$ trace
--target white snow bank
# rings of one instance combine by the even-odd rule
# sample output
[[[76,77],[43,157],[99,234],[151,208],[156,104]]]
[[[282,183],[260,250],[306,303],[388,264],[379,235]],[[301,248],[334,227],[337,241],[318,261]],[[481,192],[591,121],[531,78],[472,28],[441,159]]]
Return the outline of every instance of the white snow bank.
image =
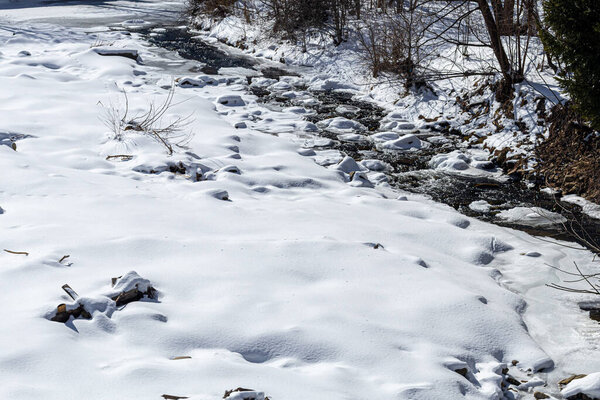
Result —
[[[88,48],[98,39],[81,30],[19,24],[20,34],[0,29],[0,95],[2,130],[28,136],[18,141],[17,151],[0,144],[0,193],[3,248],[30,252],[27,256],[0,251],[0,320],[0,397],[13,400],[47,399],[152,399],[168,393],[199,399],[221,398],[225,390],[240,386],[257,389],[274,399],[399,399],[496,400],[502,388],[498,366],[518,359],[520,368],[538,371],[554,364],[590,368],[598,357],[598,348],[575,335],[572,302],[544,285],[558,279],[546,262],[563,268],[575,261],[583,268],[590,265],[591,255],[538,240],[529,235],[467,218],[450,208],[411,194],[408,198],[388,188],[370,185],[375,175],[337,151],[314,151],[315,157],[298,154],[299,144],[285,135],[264,134],[253,127],[260,122],[278,134],[287,126],[295,135],[298,122],[287,115],[269,114],[252,100],[231,108],[214,102],[223,92],[223,87],[207,85],[201,90],[175,89],[174,106],[166,112],[165,119],[194,115],[187,128],[196,134],[170,157],[161,146],[131,131],[118,141],[98,118],[106,104],[126,90],[132,115],[145,112],[152,100],[162,101],[169,92],[156,83],[171,71],[136,64],[120,57],[100,57]],[[70,327],[46,320],[45,312],[66,300],[60,286],[67,282],[88,300],[105,291],[108,279],[133,269],[153,282],[164,293],[159,302],[133,302],[110,316],[98,311],[91,320],[77,319]],[[105,31],[100,38],[115,41],[115,45],[147,51],[134,37]],[[448,359],[457,360],[477,380],[469,381],[448,367]],[[24,49],[43,58],[29,64],[17,54]],[[341,162],[341,171],[318,166],[311,157],[324,163]],[[194,170],[207,177],[213,171],[215,179],[192,179]],[[232,127],[246,120],[247,130]],[[69,265],[57,261],[69,253]],[[537,250],[541,257],[520,256]],[[159,52],[147,59],[166,56]]]
[[[580,394],[582,394],[594,399],[596,398],[600,398],[600,372],[595,372],[597,373],[592,373],[583,378],[572,380],[561,392],[564,398],[568,398]]]

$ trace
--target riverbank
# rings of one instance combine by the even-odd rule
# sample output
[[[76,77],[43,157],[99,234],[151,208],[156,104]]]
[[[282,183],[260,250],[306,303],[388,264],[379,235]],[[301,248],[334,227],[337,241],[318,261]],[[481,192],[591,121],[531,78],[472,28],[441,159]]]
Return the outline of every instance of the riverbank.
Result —
[[[359,137],[345,120],[326,118],[314,122],[298,117],[299,106],[283,104],[275,110],[251,88],[282,94],[301,93],[302,77],[246,76],[254,69],[274,74],[272,62],[253,67],[226,66],[218,75],[199,72],[205,66],[150,44],[137,30],[148,26],[138,15],[117,25],[109,12],[107,23],[99,26],[95,11],[90,25],[64,26],[27,18],[45,18],[45,7],[4,18],[0,35],[0,84],[9,90],[0,92],[0,130],[8,136],[0,142],[0,220],[3,251],[0,255],[0,315],[6,323],[0,334],[0,396],[13,399],[115,398],[148,399],[165,395],[204,399],[222,398],[224,391],[242,387],[255,389],[274,399],[332,398],[379,398],[493,399],[513,393],[530,400],[536,390],[560,398],[558,381],[572,374],[598,371],[598,325],[577,304],[591,297],[552,290],[545,284],[561,282],[561,275],[549,265],[569,270],[575,261],[586,272],[596,268],[591,253],[467,217],[447,206],[375,179],[376,161],[340,159],[338,146],[362,152]],[[185,125],[179,125],[188,140],[172,152],[133,122],[154,104],[159,107],[172,95],[173,99],[154,130],[188,117]],[[118,307],[111,296],[136,281],[141,292],[153,294]],[[129,110],[119,135],[101,122],[112,109],[120,115]],[[70,312],[81,307],[91,315],[57,323],[60,303]],[[326,102],[335,95],[311,96],[323,105],[336,104],[334,112],[353,113],[355,104]],[[420,141],[394,143],[425,148],[430,138],[412,133]],[[67,295],[60,289],[65,282],[77,293]],[[312,132],[313,126],[332,135],[329,139]],[[319,107],[306,97],[305,111]],[[382,138],[381,144],[401,139],[397,138]],[[85,12],[74,4],[73,14]],[[160,35],[162,26],[148,32]]]

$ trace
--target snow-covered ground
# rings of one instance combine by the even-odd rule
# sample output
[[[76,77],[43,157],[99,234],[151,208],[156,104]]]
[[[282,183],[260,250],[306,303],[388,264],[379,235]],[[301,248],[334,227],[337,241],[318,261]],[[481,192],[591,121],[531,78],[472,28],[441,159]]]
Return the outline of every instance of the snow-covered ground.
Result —
[[[153,399],[165,394],[201,399],[220,399],[224,391],[244,386],[263,392],[272,399],[476,399],[533,398],[533,390],[560,396],[556,382],[572,374],[599,371],[599,327],[576,303],[591,298],[557,291],[544,286],[564,278],[554,267],[571,270],[574,262],[587,271],[596,268],[591,253],[465,217],[452,209],[417,196],[396,192],[386,184],[366,185],[368,167],[345,159],[326,168],[316,163],[319,155],[302,147],[294,117],[298,110],[270,114],[245,89],[234,69],[228,79],[193,78],[210,84],[176,86],[173,104],[157,127],[190,116],[184,129],[192,135],[186,147],[169,156],[162,145],[130,128],[117,141],[102,119],[112,108],[138,116],[169,96],[168,83],[182,75],[182,60],[146,45],[139,37],[90,27],[117,20],[156,20],[179,4],[118,2],[62,5],[2,1],[0,28],[0,249],[0,280],[0,399]],[[135,283],[157,289],[159,297],[118,307],[109,298]],[[62,302],[71,310],[83,304],[94,318],[71,320],[66,324],[49,320]],[[97,48],[136,50],[145,64],[124,57],[100,55]],[[508,372],[512,376],[529,382],[512,391],[504,391]],[[65,282],[81,296],[74,302],[60,289]],[[113,288],[111,278],[125,275]],[[344,121],[333,121],[337,128],[344,129]],[[593,379],[583,383],[597,390]]]

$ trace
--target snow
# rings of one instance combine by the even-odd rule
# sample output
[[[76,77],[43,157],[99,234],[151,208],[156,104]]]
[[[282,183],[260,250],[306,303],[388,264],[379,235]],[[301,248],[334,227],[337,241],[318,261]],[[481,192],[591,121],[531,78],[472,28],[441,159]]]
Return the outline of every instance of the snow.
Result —
[[[479,200],[472,202],[469,204],[469,208],[474,211],[484,213],[488,213],[491,209],[492,206],[487,201],[483,200]]]
[[[317,124],[320,128],[336,133],[353,133],[357,131],[365,131],[366,127],[359,123],[359,122],[342,117],[335,117],[318,122]]]
[[[567,222],[566,218],[561,215],[539,207],[515,207],[507,210],[504,210],[497,214],[497,217],[503,221],[520,225],[537,226],[535,227],[557,225]]]
[[[578,331],[589,319],[572,308],[583,297],[554,291],[545,285],[560,279],[548,265],[566,269],[575,261],[586,271],[594,267],[591,253],[472,219],[423,197],[399,193],[385,184],[377,162],[357,162],[339,151],[314,149],[329,139],[299,136],[302,114],[270,112],[237,82],[174,88],[174,101],[161,123],[192,115],[184,129],[192,134],[188,143],[169,156],[160,143],[134,131],[124,131],[120,141],[99,119],[110,106],[124,108],[123,90],[132,115],[140,115],[169,96],[163,84],[187,75],[187,66],[166,71],[164,65],[181,59],[146,45],[137,37],[114,31],[60,26],[69,17],[129,21],[124,25],[147,25],[138,15],[123,17],[125,6],[136,8],[135,2],[107,6],[75,5],[3,9],[0,36],[0,171],[0,235],[3,249],[29,252],[29,256],[0,252],[0,319],[0,399],[152,399],[167,393],[203,400],[221,398],[224,391],[244,386],[272,399],[498,399],[502,393],[503,368],[518,359],[518,367],[555,383],[568,370],[597,371],[598,347]],[[64,325],[47,319],[60,303],[73,303],[60,289],[66,282],[82,296],[75,301],[94,310],[91,319],[75,319]],[[150,283],[161,294],[156,301],[137,301],[115,309],[110,294],[137,286],[147,288]],[[124,57],[102,57],[89,47],[100,39],[139,53],[146,65]],[[332,119],[324,125],[342,135],[365,130],[348,119]],[[355,88],[353,84],[323,77],[309,81],[314,87]],[[153,10],[169,8],[161,2],[143,4]],[[467,368],[469,380],[454,371],[456,367]],[[109,279],[123,275],[114,288]],[[241,391],[228,398],[244,398]],[[69,264],[58,261],[69,254]],[[522,256],[536,251],[540,257]]]
[[[596,372],[579,379],[575,379],[568,384],[560,393],[566,398],[580,394],[586,395],[592,398],[596,398],[600,397],[600,372]]]
[[[433,156],[429,162],[430,168],[452,174],[465,175],[463,176],[490,178],[500,181],[505,181],[506,177],[489,162],[485,151],[479,150],[472,151],[468,154],[461,150],[455,150],[449,153],[437,154]]]
[[[575,195],[566,195],[561,198],[562,201],[578,205],[582,208],[582,212],[592,218],[600,219],[600,205],[591,202],[579,196]]]
[[[422,144],[418,137],[412,134],[406,134],[394,140],[385,141],[377,146],[380,148],[386,150],[402,150],[417,149],[421,148]]]

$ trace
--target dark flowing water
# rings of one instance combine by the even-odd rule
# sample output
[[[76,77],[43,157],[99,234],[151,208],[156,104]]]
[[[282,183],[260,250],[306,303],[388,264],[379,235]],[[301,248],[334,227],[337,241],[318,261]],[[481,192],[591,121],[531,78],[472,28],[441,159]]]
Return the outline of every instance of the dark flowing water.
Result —
[[[554,196],[541,191],[537,185],[514,178],[506,180],[458,175],[431,170],[428,162],[434,155],[466,148],[463,139],[449,124],[441,123],[429,124],[428,130],[415,130],[411,132],[423,140],[433,136],[443,136],[448,140],[443,144],[432,144],[424,149],[407,151],[382,151],[377,149],[372,141],[356,142],[340,141],[335,133],[321,130],[318,134],[331,140],[329,144],[316,150],[336,149],[352,157],[357,161],[364,159],[377,159],[385,162],[392,168],[385,172],[391,185],[406,191],[430,196],[435,201],[447,204],[466,215],[501,225],[523,230],[536,235],[552,237],[586,244],[579,236],[592,243],[600,237],[600,221],[586,216],[578,205],[562,202]],[[218,73],[220,67],[241,67],[258,71],[265,77],[278,79],[282,76],[298,74],[286,70],[284,66],[267,66],[246,55],[235,55],[207,43],[200,37],[180,27],[167,27],[158,31],[147,28],[136,30],[153,45],[177,52],[182,58],[198,61],[203,66],[190,72]],[[380,122],[385,116],[385,111],[372,103],[355,100],[351,93],[336,91],[312,91],[311,95],[319,101],[318,105],[304,107],[314,110],[314,114],[305,119],[315,123],[330,118],[340,116],[355,120],[366,126],[372,134],[380,129]],[[562,214],[570,220],[566,227],[561,225],[529,226],[504,222],[495,217],[500,211],[516,207],[539,207]],[[281,98],[265,89],[248,86],[248,91],[253,93],[269,108],[276,109],[294,105],[293,100]],[[492,205],[492,211],[484,213],[472,210],[468,204],[482,199]],[[350,113],[339,109],[340,105],[351,106],[354,110]],[[491,162],[490,169],[500,168]],[[249,83],[252,77],[246,77]]]

